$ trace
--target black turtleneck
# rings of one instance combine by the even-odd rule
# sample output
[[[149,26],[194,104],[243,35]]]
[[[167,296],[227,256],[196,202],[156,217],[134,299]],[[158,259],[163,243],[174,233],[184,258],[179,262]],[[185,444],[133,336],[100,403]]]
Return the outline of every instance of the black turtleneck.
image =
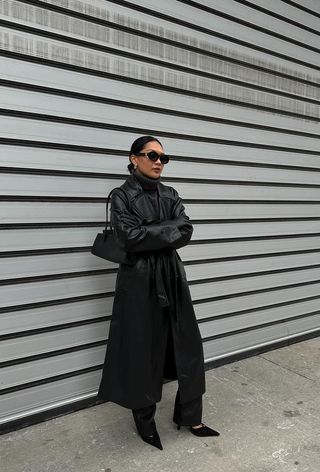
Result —
[[[133,168],[132,173],[137,179],[141,185],[143,189],[148,190],[156,190],[161,179],[160,175],[159,177],[154,179],[142,174],[138,171],[134,169]]]
[[[150,216],[153,215],[153,220],[160,220],[160,201],[158,185],[159,185],[161,179],[160,175],[158,178],[154,179],[142,174],[138,171],[133,169],[132,174],[138,181],[145,192],[144,191],[145,196],[144,196],[146,204],[148,208],[148,213]]]

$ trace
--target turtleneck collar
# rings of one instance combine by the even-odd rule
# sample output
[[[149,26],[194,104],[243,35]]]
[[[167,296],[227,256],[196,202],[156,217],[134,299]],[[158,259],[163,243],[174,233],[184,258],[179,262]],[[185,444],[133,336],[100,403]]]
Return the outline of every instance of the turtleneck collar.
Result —
[[[132,173],[139,182],[141,185],[143,189],[150,190],[156,189],[161,179],[161,176],[155,179],[145,176],[147,175],[143,175],[138,171],[132,168]]]

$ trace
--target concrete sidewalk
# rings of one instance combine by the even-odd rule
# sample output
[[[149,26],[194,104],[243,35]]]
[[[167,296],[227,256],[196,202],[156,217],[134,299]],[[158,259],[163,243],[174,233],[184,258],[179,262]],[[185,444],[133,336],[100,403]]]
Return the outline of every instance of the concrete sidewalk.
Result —
[[[206,371],[206,392],[203,398],[203,421],[221,433],[220,437],[198,438],[185,428],[177,432],[172,421],[173,404],[177,385],[176,381],[164,385],[162,400],[157,405],[156,422],[164,449],[161,451],[143,442],[136,432],[131,411],[115,404],[106,403],[10,433],[0,437],[0,468],[1,472],[158,472],[296,472],[320,472],[320,339],[319,337]]]

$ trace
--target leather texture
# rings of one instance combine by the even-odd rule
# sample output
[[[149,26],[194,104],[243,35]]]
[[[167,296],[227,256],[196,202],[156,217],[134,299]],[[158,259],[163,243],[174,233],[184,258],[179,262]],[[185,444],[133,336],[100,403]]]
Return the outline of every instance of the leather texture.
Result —
[[[159,378],[159,372],[163,372],[163,378],[178,379],[181,403],[187,402],[199,397],[205,392],[204,360],[202,342],[192,303],[184,266],[176,249],[185,246],[191,239],[193,228],[176,189],[160,183],[155,190],[145,190],[134,175],[130,175],[122,186],[113,192],[111,200],[111,221],[118,244],[132,256],[132,265],[120,264],[117,276],[114,302],[102,377],[98,393],[98,398],[112,401],[130,409],[137,409],[146,407],[160,401],[162,393],[162,383]],[[165,336],[163,317],[171,324],[174,356],[169,348],[164,355],[163,344],[158,341]]]
[[[157,190],[144,190],[134,176],[130,176],[125,183],[120,188],[113,191],[111,198],[111,222],[115,232],[119,245],[128,252],[134,252],[157,251],[166,248],[177,249],[186,245],[191,239],[193,228],[189,220],[184,211],[184,207],[181,199],[174,188],[159,183]]]

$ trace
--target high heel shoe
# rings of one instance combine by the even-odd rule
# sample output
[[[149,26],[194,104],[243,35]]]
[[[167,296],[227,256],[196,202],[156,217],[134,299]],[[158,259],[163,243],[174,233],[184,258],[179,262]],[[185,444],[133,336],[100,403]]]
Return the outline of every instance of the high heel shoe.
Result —
[[[156,429],[155,429],[152,435],[148,436],[142,435],[140,433],[140,437],[147,443],[158,448],[158,449],[163,450],[163,449],[159,435]]]
[[[201,423],[202,426],[198,428],[194,428],[191,426],[189,426],[189,430],[195,435],[200,437],[215,436],[219,436],[220,434],[219,432],[212,429],[203,423]],[[177,424],[177,429],[180,430],[181,426],[180,424]]]
[[[147,443],[158,448],[158,449],[163,450],[159,435],[156,428],[156,424],[154,419],[155,409],[155,405],[151,405],[151,406],[144,408],[136,410],[132,410],[133,416],[138,433],[142,440]],[[153,432],[147,436],[145,432],[151,430]]]

